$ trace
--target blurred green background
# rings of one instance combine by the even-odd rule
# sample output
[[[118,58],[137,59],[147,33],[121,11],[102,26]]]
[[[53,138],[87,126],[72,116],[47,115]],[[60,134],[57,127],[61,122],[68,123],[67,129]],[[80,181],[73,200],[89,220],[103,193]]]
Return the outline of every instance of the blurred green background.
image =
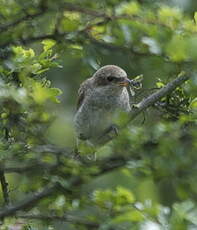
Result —
[[[58,188],[49,196],[44,197],[40,202],[20,209],[2,220],[1,229],[64,229],[135,230],[170,229],[174,230],[197,229],[197,178],[196,159],[197,146],[196,111],[197,106],[196,93],[197,88],[196,71],[197,49],[197,2],[193,0],[181,0],[163,1],[143,0],[133,1],[101,0],[96,2],[88,0],[81,1],[73,0],[68,1],[36,0],[31,1],[17,0],[0,0],[0,95],[1,115],[0,150],[1,170],[8,182],[10,202],[5,203],[5,193],[2,192],[0,216],[3,211],[19,203],[36,192],[40,191],[50,184],[58,183]],[[120,133],[119,137],[98,150],[96,162],[91,157],[74,158],[75,136],[73,125],[73,117],[76,110],[77,92],[80,84],[102,66],[110,64],[118,65],[125,70],[131,79],[143,73],[143,88],[136,91],[136,95],[133,99],[136,103],[175,78],[184,70],[192,78],[175,91],[141,114]],[[125,118],[121,117],[123,123]]]

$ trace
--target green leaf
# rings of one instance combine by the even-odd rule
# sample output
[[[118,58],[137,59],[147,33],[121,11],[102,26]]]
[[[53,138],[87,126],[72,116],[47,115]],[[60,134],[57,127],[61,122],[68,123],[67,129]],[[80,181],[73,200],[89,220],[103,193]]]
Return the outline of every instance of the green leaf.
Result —
[[[190,104],[190,107],[193,108],[197,109],[197,97],[193,99]]]
[[[112,222],[116,223],[131,222],[139,222],[144,220],[144,216],[143,215],[140,211],[136,210],[132,210],[132,211],[125,212],[125,213],[114,218]]]
[[[188,38],[187,44],[188,48],[188,56],[192,59],[196,61],[197,59],[197,36],[190,36],[192,37]],[[197,25],[196,26],[197,28]]]
[[[21,47],[22,46],[16,46],[18,47],[14,47],[12,48],[14,53],[18,56],[23,56],[27,58],[29,58],[27,57],[31,58],[35,56],[34,50],[33,52],[33,49],[29,48],[31,49],[26,50]]]
[[[135,198],[132,192],[129,190],[123,187],[119,186],[116,190],[117,190],[117,197],[118,203],[133,203],[135,200]]]
[[[76,30],[78,27],[79,26],[78,21],[73,20],[75,21],[73,21],[69,19],[65,18],[61,23],[61,27],[63,31],[67,31],[71,32]]]
[[[57,97],[58,96],[62,94],[62,91],[58,88],[49,88],[50,92],[50,99],[55,102],[57,103],[61,103],[60,102]]]
[[[194,224],[197,225],[197,209],[193,201],[189,200],[187,200],[180,203],[176,203],[173,205],[173,209],[177,212],[176,213],[180,219],[184,219],[189,221]]]
[[[161,88],[165,86],[164,83],[159,81],[160,82],[156,82],[156,86],[159,88]]]
[[[187,41],[183,36],[179,35],[175,35],[169,43],[166,48],[167,56],[168,54],[172,61],[178,62],[186,60],[188,57],[188,45]]]
[[[35,102],[39,104],[43,104],[48,100],[50,100],[56,103],[57,103],[61,102],[56,97],[63,93],[62,92],[60,89],[56,88],[50,88],[43,86],[44,85],[40,82],[36,81],[33,79],[29,78],[25,78],[24,81],[25,88],[26,87],[29,91],[31,96]]]
[[[194,14],[194,18],[196,25],[197,23],[197,12],[195,12]]]
[[[36,63],[30,66],[30,72],[34,73],[34,74],[38,73],[38,71],[43,67],[38,63]]]
[[[66,31],[72,32],[73,31],[77,30],[80,25],[80,14],[76,12],[71,12],[65,11],[64,13],[64,17],[62,21],[60,22],[60,26],[61,30]]]
[[[43,48],[45,52],[51,49],[56,43],[56,41],[49,39],[42,41],[43,47]]]
[[[181,13],[180,9],[176,8],[172,8],[168,6],[164,6],[160,8],[158,12],[158,16],[161,22],[173,28],[173,27],[177,25],[176,24],[180,22],[182,17],[182,13]]]
[[[140,6],[137,2],[134,1],[130,2],[121,4],[121,7],[120,5],[118,11],[123,14],[134,15],[138,14],[140,11]]]

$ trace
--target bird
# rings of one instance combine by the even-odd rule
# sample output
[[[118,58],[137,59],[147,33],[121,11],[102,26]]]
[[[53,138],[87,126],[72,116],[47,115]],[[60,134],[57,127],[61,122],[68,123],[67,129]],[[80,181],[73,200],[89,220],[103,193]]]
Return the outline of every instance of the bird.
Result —
[[[89,144],[95,146],[99,146],[103,145],[110,140],[115,136],[118,135],[118,129],[117,125],[113,122],[115,118],[120,112],[127,113],[131,112],[131,106],[129,93],[127,88],[133,82],[127,77],[127,73],[123,69],[118,66],[114,65],[105,65],[97,70],[93,75],[93,76],[85,80],[80,86],[78,93],[77,109],[75,114],[74,121],[77,138],[78,140],[85,141]]]

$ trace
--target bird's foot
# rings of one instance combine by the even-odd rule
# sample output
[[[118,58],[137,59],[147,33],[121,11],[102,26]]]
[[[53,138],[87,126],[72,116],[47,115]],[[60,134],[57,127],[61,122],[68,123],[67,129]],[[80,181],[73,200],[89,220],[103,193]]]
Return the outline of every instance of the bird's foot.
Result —
[[[117,136],[118,136],[118,126],[114,124],[113,124],[105,130],[104,131],[102,135],[102,137],[101,135],[98,139],[98,142],[103,144],[111,140]]]
[[[104,132],[104,136],[106,134],[107,135],[107,134],[111,136],[112,136],[112,138],[116,136],[118,136],[118,126],[114,124],[112,124],[106,131],[106,133]]]

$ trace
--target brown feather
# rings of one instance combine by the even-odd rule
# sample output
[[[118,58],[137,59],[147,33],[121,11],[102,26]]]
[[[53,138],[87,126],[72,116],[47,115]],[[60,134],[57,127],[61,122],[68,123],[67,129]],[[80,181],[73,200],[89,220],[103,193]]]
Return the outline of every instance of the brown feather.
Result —
[[[77,106],[77,110],[78,110],[83,102],[84,98],[85,98],[85,94],[83,90],[79,89],[78,93]]]
[[[88,93],[89,90],[90,92],[91,88],[92,88],[90,83],[91,79],[88,79],[86,80],[81,84],[79,89],[78,92],[77,108],[77,110],[79,109],[82,104],[84,100],[84,99]]]

